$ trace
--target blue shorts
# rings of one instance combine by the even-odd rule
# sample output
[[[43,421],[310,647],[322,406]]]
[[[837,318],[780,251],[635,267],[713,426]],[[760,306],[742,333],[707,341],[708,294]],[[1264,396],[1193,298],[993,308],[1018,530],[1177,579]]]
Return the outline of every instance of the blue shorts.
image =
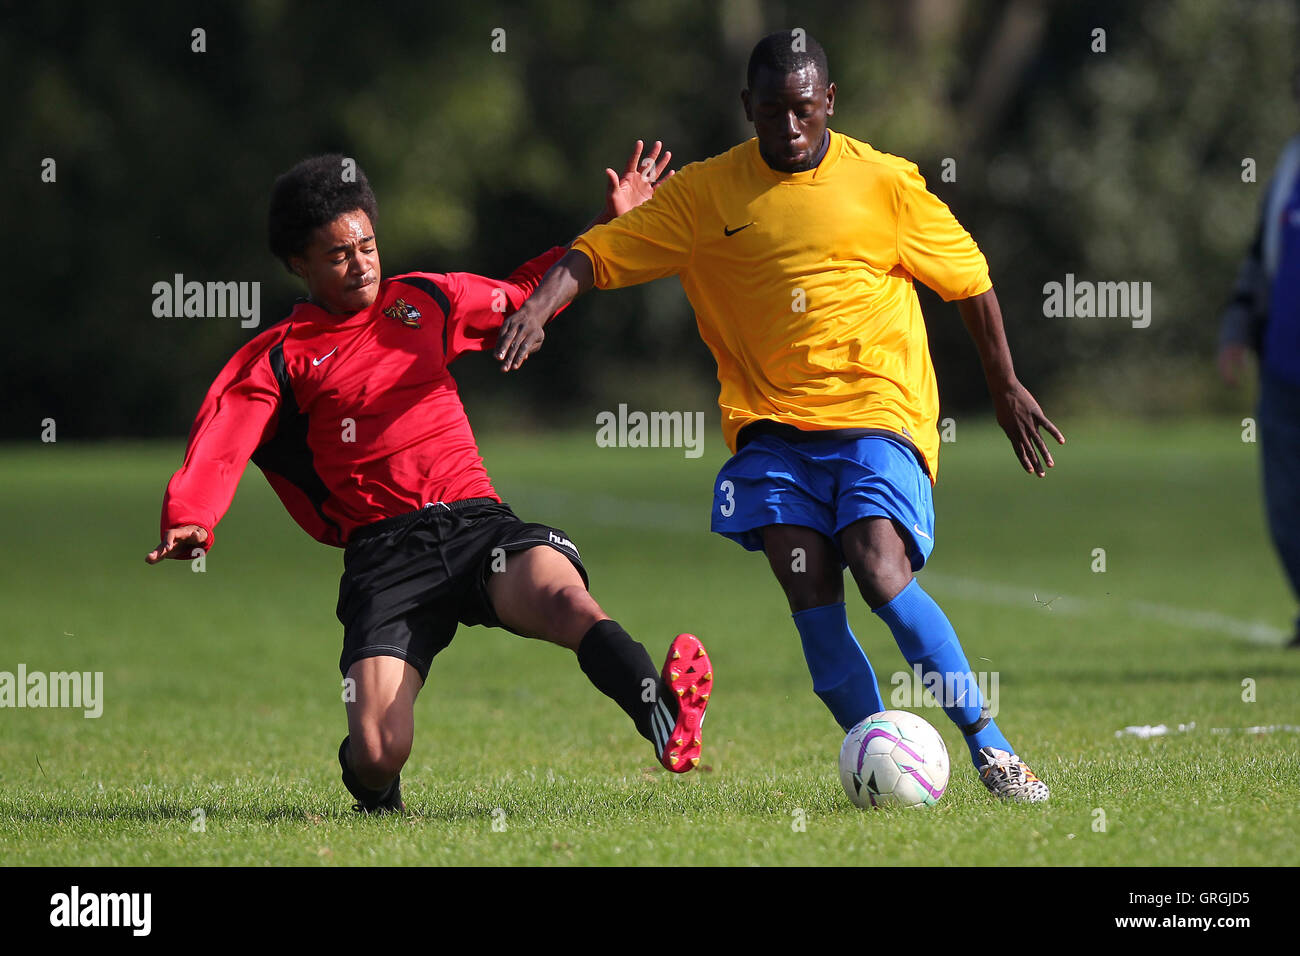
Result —
[[[774,524],[800,525],[821,532],[840,549],[838,534],[847,526],[863,518],[881,516],[896,520],[905,532],[903,536],[913,571],[919,571],[933,549],[934,515],[931,482],[909,445],[880,435],[792,442],[769,435],[762,435],[749,442],[723,465],[715,482],[711,530],[734,540],[750,551],[763,551],[761,527]]]

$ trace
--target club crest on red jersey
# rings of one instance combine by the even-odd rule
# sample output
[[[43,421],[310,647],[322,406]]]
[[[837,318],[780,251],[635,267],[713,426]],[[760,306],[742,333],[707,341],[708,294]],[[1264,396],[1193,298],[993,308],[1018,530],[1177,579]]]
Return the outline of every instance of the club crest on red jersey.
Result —
[[[421,313],[413,306],[405,302],[404,298],[398,298],[392,305],[382,310],[384,315],[397,320],[412,328],[420,328]]]

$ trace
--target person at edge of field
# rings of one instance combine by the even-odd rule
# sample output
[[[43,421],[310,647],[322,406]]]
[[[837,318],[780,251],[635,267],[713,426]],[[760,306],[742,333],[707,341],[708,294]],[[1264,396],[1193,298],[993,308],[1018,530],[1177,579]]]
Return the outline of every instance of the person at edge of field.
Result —
[[[1270,534],[1295,598],[1300,602],[1300,133],[1287,141],[1265,193],[1254,241],[1241,265],[1231,299],[1222,317],[1218,366],[1225,383],[1234,387],[1239,383],[1250,350],[1259,357],[1259,392],[1257,413],[1265,506]],[[1300,649],[1300,614],[1287,647]],[[1293,96],[1300,105],[1300,67],[1292,74]]]
[[[269,205],[270,250],[306,284],[309,295],[287,317],[240,348],[212,384],[195,420],[182,466],[167,485],[161,516],[162,540],[145,560],[190,559],[198,548],[209,550],[248,460],[257,463],[293,518],[315,539],[346,550],[336,613],[345,629],[339,668],[355,692],[347,705],[348,732],[337,753],[344,782],[361,812],[402,812],[400,773],[413,746],[413,706],[435,655],[450,643],[459,624],[494,626],[568,647],[593,685],[620,705],[669,771],[684,772],[699,764],[701,723],[712,686],[712,667],[699,639],[685,633],[672,641],[663,670],[592,598],[579,552],[563,530],[521,521],[497,495],[488,477],[448,365],[464,353],[491,350],[504,317],[519,307],[566,248],[552,248],[499,281],[465,273],[382,275],[376,237],[377,202],[362,171],[345,183],[342,155],[306,159],[275,180]],[[607,169],[606,209],[594,222],[605,222],[651,197],[671,157],[657,142],[643,162],[639,141],[622,176]]]
[[[811,37],[784,32],[767,36],[753,49],[741,102],[757,136],[716,157],[686,166],[639,209],[583,234],[551,269],[527,304],[503,324],[497,354],[505,372],[516,368],[541,345],[545,321],[591,286],[613,289],[677,273],[694,309],[701,335],[717,361],[724,437],[733,453],[715,480],[712,530],[766,556],[788,599],[816,691],[843,729],[885,709],[873,670],[846,622],[843,570],[847,565],[865,602],[890,629],[907,662],[943,684],[941,706],[962,732],[982,783],[1000,798],[1032,802],[1048,799],[1050,789],[1027,766],[991,717],[953,626],[914,578],[933,548],[932,484],[936,476],[938,396],[915,279],[957,305],[978,348],[998,419],[1025,471],[1042,476],[1055,464],[1037,429],[1065,440],[1015,375],[985,257],[947,207],[928,191],[915,165],[827,128],[837,95],[823,50]]]

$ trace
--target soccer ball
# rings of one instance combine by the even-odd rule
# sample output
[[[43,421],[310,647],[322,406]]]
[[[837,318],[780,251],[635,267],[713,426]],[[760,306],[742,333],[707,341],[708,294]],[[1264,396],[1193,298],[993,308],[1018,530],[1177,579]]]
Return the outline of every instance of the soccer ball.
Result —
[[[869,716],[850,730],[841,748],[839,760],[840,779],[850,800],[861,808],[888,806],[913,807],[932,806],[942,797],[948,782],[950,768],[948,754],[942,738],[933,726],[918,716],[904,711],[888,710]]]

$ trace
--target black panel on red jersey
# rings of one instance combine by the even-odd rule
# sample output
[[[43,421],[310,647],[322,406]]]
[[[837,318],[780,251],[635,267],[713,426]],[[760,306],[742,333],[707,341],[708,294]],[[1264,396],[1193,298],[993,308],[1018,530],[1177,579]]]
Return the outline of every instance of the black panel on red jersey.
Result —
[[[330,491],[314,466],[312,452],[308,443],[308,415],[300,410],[289,377],[281,342],[272,347],[268,357],[280,389],[281,406],[278,424],[274,437],[262,444],[253,454],[251,460],[265,472],[274,472],[298,487],[311,502],[322,521],[334,529],[339,543],[343,543],[343,533],[338,524],[324,513],[323,504],[330,496]]]

